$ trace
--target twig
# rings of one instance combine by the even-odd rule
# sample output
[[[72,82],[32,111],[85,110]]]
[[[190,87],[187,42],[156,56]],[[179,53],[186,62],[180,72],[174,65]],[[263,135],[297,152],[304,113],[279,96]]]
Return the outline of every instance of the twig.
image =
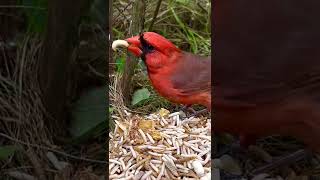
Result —
[[[0,8],[19,8],[32,9],[45,10],[45,8],[39,7],[30,6],[16,5],[1,5]]]
[[[24,124],[22,122],[14,118],[10,117],[0,117],[0,121],[11,122],[13,122],[19,124]]]
[[[19,180],[36,180],[36,179],[35,177],[25,173],[17,171],[14,171],[6,173],[10,176]]]
[[[0,16],[4,16],[14,18],[16,20],[18,20],[22,22],[24,21],[22,18],[13,14],[3,13],[1,11]]]
[[[73,159],[85,161],[94,163],[107,164],[107,161],[104,161],[91,159],[79,157],[60,151],[47,147],[38,145],[36,144],[32,144],[24,142],[18,139],[16,139],[3,133],[0,133],[0,136],[4,137],[12,141],[25,145],[38,148],[43,149],[57,153],[66,157],[72,158]]]
[[[0,174],[3,173],[7,173],[16,171],[20,170],[35,169],[35,167],[31,166],[19,166],[21,167],[9,168],[5,169],[1,169]],[[48,169],[44,168],[45,171],[53,173],[57,173],[60,171],[52,169]]]
[[[35,168],[35,172],[39,178],[45,180],[46,178],[44,170],[43,171],[42,166],[40,162],[39,163],[39,159],[35,152],[34,153],[33,149],[29,148],[29,150],[25,152],[25,153],[29,159],[29,160],[33,165]]]
[[[115,20],[117,20],[119,16],[120,17],[121,14],[125,16],[124,13],[127,9],[133,2],[132,0],[131,2],[130,2],[125,6],[123,10],[121,10],[116,6],[115,6],[118,10],[119,11],[119,15],[113,19]]]
[[[3,46],[0,46],[2,51],[2,53],[5,63],[5,65],[8,76],[10,76],[10,73],[8,65],[7,53],[6,52],[4,38],[3,40],[2,36],[0,36],[0,42],[3,42]]]
[[[24,70],[24,66],[27,54],[26,55],[28,42],[29,40],[29,36],[25,39],[22,51],[21,58],[19,59],[20,63],[19,80],[18,79],[19,85],[18,83],[19,87],[18,91],[19,93],[19,120],[21,123],[22,119],[22,92],[23,78],[23,74],[25,74],[23,70]]]
[[[90,71],[94,74],[100,77],[106,78],[106,76],[101,73],[97,71],[89,64],[87,65]]]
[[[47,153],[47,157],[56,169],[60,170],[60,171],[64,169],[64,167],[65,167],[63,163],[60,162],[54,154],[55,153],[49,152]]]
[[[197,6],[205,12],[208,13],[208,11],[203,7],[202,6],[198,1]]]
[[[161,4],[162,0],[158,0],[157,3],[156,9],[153,16],[151,23],[148,29],[148,31],[151,31],[154,23],[156,19],[159,12],[159,11]]]
[[[310,152],[304,149],[301,149],[293,153],[286,156],[282,157],[279,159],[272,161],[272,162],[265,165],[261,167],[259,167],[255,169],[251,172],[251,174],[256,175],[267,171],[272,169],[277,168],[283,165],[288,165],[292,163],[296,162],[302,159],[307,157],[308,156]]]

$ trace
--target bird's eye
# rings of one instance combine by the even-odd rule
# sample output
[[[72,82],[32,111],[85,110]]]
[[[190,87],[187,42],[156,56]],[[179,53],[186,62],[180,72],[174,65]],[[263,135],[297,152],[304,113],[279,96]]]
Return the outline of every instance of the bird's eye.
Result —
[[[150,51],[154,50],[154,47],[148,44],[147,46],[147,50]]]
[[[146,41],[143,37],[142,35],[140,38],[140,41],[142,46],[141,50],[142,50],[144,54],[146,54],[154,51],[155,48]]]
[[[151,45],[146,43],[144,44],[143,45],[143,52],[146,53],[146,54],[154,51],[154,47]]]

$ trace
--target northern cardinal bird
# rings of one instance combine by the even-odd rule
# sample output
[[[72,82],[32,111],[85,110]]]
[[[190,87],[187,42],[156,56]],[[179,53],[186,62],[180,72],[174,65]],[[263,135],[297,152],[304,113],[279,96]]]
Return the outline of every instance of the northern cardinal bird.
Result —
[[[113,41],[113,50],[120,46],[124,46],[137,57],[141,57],[147,68],[149,78],[153,86],[160,95],[175,103],[178,103],[190,106],[194,104],[199,104],[204,106],[209,110],[211,110],[211,57],[203,57],[186,52],[183,51],[178,48],[171,42],[159,34],[152,32],[145,32],[141,34],[124,40]]]
[[[316,0],[305,1],[295,0],[271,0],[267,1],[245,0],[216,0],[213,12],[215,35],[213,47],[215,52],[213,77],[214,97],[213,110],[214,116],[214,132],[229,132],[240,136],[240,140],[243,145],[253,144],[257,138],[272,135],[292,136],[302,141],[315,151],[320,152],[320,26],[319,21],[320,13],[319,9],[320,1]]]

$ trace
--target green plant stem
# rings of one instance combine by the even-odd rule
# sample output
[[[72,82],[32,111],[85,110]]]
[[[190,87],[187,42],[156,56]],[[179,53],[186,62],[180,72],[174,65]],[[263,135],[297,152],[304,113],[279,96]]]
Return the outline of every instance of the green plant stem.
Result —
[[[157,2],[156,11],[155,9],[154,14],[150,25],[148,29],[148,31],[151,31],[155,21],[159,12],[159,11],[161,4],[162,0],[158,0]]]

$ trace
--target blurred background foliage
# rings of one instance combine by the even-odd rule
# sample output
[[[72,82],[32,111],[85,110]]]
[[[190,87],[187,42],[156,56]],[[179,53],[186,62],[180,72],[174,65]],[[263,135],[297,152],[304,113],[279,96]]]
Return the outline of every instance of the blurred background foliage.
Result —
[[[44,109],[40,99],[41,93],[36,77],[44,38],[47,32],[49,0],[2,0],[0,5],[0,103],[0,179],[17,179],[13,177],[21,176],[23,180],[35,177],[42,179],[104,179],[105,171],[106,144],[108,123],[107,118],[108,109],[106,80],[107,76],[107,48],[108,34],[106,30],[109,17],[107,13],[108,1],[102,0],[92,0],[89,8],[89,12],[81,14],[80,23],[76,48],[73,53],[74,59],[72,63],[72,83],[68,88],[67,107],[66,112],[68,116],[66,123],[61,122],[59,128],[53,125],[51,118]],[[68,162],[67,168],[58,169],[46,155],[50,151],[54,153],[59,162]],[[59,131],[64,131],[64,136],[54,136]],[[80,3],[80,0],[73,3]]]

